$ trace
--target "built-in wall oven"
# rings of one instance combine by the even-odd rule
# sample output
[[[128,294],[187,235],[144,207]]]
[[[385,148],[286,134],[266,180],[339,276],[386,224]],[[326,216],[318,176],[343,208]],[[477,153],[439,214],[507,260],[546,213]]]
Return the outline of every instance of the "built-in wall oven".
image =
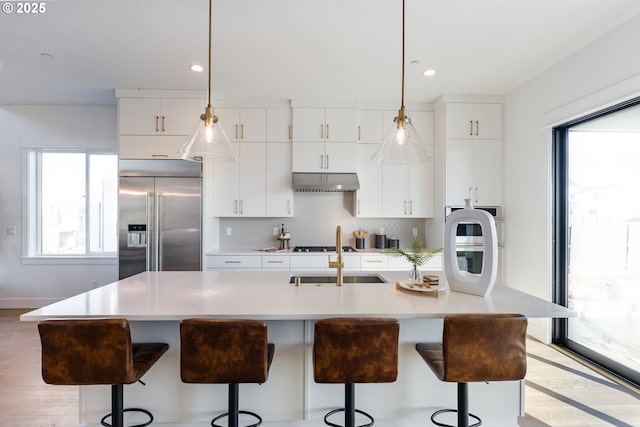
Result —
[[[481,274],[483,263],[483,252],[484,244],[481,227],[479,223],[471,222],[465,222],[458,224],[456,231],[456,250],[458,265],[461,271],[465,271],[475,274]],[[498,247],[498,274],[497,283],[501,283],[503,236],[503,220],[501,207],[491,206],[479,206],[474,208],[488,212],[494,217],[496,228]],[[446,216],[458,209],[464,209],[460,206],[447,206],[445,213]]]

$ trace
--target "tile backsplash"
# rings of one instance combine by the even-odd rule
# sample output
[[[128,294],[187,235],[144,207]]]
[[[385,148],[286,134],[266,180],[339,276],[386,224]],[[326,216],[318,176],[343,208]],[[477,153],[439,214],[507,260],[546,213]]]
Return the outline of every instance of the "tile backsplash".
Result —
[[[375,236],[381,228],[388,238],[399,238],[401,246],[405,247],[410,245],[413,239],[412,228],[418,229],[418,239],[424,241],[425,219],[360,218],[353,216],[353,193],[314,193],[296,192],[294,196],[294,217],[280,218],[220,218],[220,248],[246,248],[257,249],[277,246],[278,243],[273,235],[273,228],[280,228],[283,223],[291,235],[291,248],[298,245],[335,245],[335,231],[337,225],[341,225],[343,233],[343,244],[355,246],[354,231],[362,229],[368,231],[365,248],[375,247]],[[226,235],[227,228],[231,228],[231,236]],[[427,237],[427,247],[429,242]]]

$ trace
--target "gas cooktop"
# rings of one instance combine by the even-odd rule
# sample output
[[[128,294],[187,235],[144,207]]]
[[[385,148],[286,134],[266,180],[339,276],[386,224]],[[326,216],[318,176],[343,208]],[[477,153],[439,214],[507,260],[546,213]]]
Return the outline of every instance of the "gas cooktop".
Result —
[[[293,252],[336,252],[336,246],[298,246],[294,247]],[[351,246],[342,246],[343,252],[357,252],[356,249]]]

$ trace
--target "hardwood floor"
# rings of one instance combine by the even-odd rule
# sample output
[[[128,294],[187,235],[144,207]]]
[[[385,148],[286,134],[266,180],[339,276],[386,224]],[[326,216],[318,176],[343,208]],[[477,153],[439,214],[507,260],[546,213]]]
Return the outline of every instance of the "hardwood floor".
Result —
[[[519,419],[520,427],[571,426],[589,427],[602,426],[632,427],[640,425],[640,395],[616,384],[554,349],[531,339],[527,342],[529,355],[526,382],[526,416]],[[26,310],[0,310],[0,427],[78,427],[78,387],[45,385],[40,376],[40,345],[35,323],[19,321],[19,315]],[[431,425],[425,420],[424,426]]]

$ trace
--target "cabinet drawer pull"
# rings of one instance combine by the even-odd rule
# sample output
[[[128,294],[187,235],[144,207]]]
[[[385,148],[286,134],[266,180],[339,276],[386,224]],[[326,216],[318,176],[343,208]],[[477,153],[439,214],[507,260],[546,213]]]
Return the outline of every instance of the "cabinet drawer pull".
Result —
[[[152,157],[157,158],[167,158],[170,156],[167,154],[152,154]]]
[[[381,263],[384,261],[380,260],[365,260],[365,262],[370,263]]]
[[[267,260],[267,263],[274,264],[281,264],[284,262],[282,261],[273,261],[269,260],[268,262]]]
[[[471,119],[469,122],[469,135],[472,136],[473,134],[473,122]]]
[[[241,264],[242,262],[243,261],[238,261],[226,260],[225,263],[228,264]]]

